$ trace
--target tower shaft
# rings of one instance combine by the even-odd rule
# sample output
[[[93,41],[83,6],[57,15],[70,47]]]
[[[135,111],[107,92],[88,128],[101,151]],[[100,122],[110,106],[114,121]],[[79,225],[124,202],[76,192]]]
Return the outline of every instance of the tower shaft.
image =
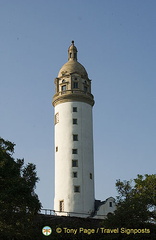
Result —
[[[72,41],[72,45],[68,48],[68,61],[61,69],[58,76],[55,80],[56,92],[53,98],[53,105],[55,109],[55,191],[54,208],[58,215],[66,215],[65,211],[71,215],[87,217],[94,211],[94,181],[93,136],[92,106],[94,105],[93,95],[91,93],[91,82],[85,69],[77,60],[77,50]]]

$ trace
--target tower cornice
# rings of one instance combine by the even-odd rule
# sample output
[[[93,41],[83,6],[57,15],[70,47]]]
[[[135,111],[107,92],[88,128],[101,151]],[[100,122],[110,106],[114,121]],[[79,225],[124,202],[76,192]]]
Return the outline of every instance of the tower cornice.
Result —
[[[66,90],[68,91],[56,93],[53,98],[53,99],[52,103],[54,107],[59,104],[61,103],[68,102],[78,101],[79,102],[84,102],[90,104],[92,106],[93,106],[95,102],[94,99],[93,95],[90,93],[84,93],[84,91],[76,90]]]

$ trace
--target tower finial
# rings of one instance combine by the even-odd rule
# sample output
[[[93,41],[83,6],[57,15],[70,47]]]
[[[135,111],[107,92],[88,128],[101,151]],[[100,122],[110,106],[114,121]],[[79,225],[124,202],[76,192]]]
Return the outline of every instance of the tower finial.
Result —
[[[70,43],[72,43],[68,49],[68,60],[73,60],[77,61],[77,49],[74,44],[74,40],[72,40],[72,42]]]

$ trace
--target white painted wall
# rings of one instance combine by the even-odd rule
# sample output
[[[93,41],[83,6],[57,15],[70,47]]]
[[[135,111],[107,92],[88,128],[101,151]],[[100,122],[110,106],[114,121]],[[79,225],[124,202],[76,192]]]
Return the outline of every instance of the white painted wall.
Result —
[[[55,106],[55,114],[59,112],[59,122],[55,126],[55,192],[54,207],[55,211],[59,211],[59,201],[64,199],[64,211],[68,212],[91,213],[94,209],[94,172],[93,149],[93,134],[92,111],[92,106],[86,103],[80,102],[65,102]],[[78,159],[78,167],[72,167],[72,159]],[[80,186],[80,193],[74,193],[74,185]],[[78,172],[78,178],[73,178],[72,174],[73,170]],[[73,141],[73,134],[78,134],[78,141]],[[72,154],[72,148],[78,149],[78,154]],[[78,125],[73,125],[73,118],[77,118]],[[73,112],[73,107],[77,107],[77,112]],[[90,173],[92,173],[93,178],[90,180]],[[58,147],[58,152],[56,152],[56,147]]]
[[[106,218],[107,214],[109,213],[113,213],[116,209],[115,199],[112,197],[108,197],[110,198],[106,199],[106,201],[101,205],[97,211],[96,216],[94,218],[98,219],[102,219]],[[112,206],[110,206],[110,201],[112,204]]]

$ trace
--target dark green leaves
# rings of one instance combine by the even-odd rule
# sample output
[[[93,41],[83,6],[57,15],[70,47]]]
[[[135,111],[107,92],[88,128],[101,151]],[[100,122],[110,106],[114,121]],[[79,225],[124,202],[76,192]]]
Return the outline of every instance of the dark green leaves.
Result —
[[[36,171],[36,166],[30,162],[27,166],[24,166],[24,159],[19,159],[15,160],[12,156],[14,152],[14,148],[15,144],[0,138],[0,195],[0,239],[4,239],[1,237],[7,236],[11,238],[15,237],[20,239],[20,235],[24,239],[23,231],[28,237],[28,233],[31,228],[31,221],[41,208],[41,204],[37,196],[34,191],[36,183],[37,183],[38,179]]]

